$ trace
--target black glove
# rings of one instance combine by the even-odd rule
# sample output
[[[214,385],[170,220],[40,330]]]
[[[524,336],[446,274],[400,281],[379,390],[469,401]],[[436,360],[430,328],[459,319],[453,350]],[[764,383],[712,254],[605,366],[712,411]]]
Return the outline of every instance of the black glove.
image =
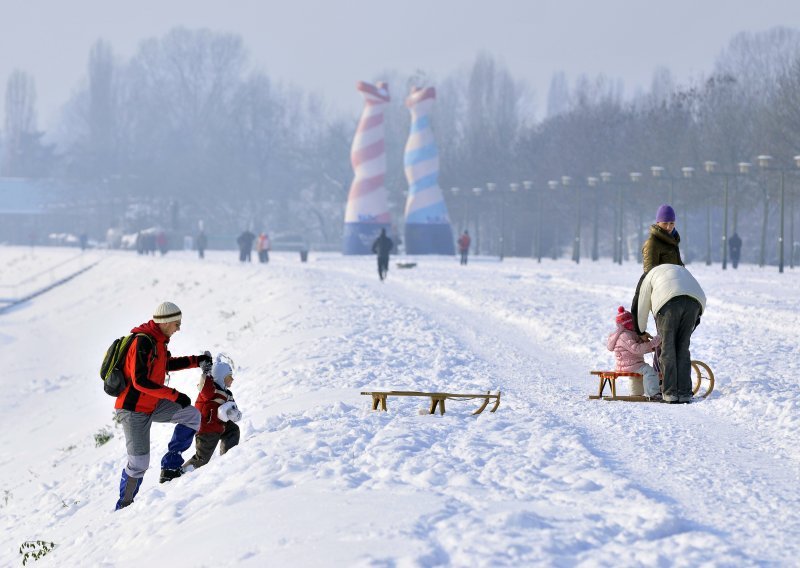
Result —
[[[191,400],[187,395],[183,393],[179,393],[179,394],[175,402],[181,405],[182,408],[186,408],[187,406],[191,405]]]
[[[202,366],[205,363],[210,364],[212,363],[212,359],[211,355],[207,352],[205,353],[197,356],[197,360],[198,366]]]

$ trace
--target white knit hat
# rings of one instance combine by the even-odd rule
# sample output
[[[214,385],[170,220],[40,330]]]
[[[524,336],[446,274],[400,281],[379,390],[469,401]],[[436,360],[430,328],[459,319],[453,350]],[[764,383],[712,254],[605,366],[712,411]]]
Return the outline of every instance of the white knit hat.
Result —
[[[180,308],[173,303],[167,301],[158,305],[153,314],[153,321],[157,323],[164,323],[181,321],[182,315]]]
[[[226,388],[225,385],[225,378],[232,374],[232,368],[228,363],[223,361],[217,360],[212,367],[211,374],[215,383],[222,388]]]

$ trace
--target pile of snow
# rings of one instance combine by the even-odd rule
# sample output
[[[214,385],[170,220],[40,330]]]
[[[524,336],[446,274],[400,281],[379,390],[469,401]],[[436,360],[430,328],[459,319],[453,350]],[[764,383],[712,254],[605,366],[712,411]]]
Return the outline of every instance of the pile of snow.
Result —
[[[597,385],[589,370],[610,367],[614,359],[604,346],[618,306],[629,303],[641,266],[585,262],[477,259],[464,268],[453,258],[416,258],[415,270],[390,270],[387,282],[379,282],[374,258],[312,253],[304,265],[294,253],[274,253],[268,265],[237,263],[235,252],[209,252],[204,262],[188,251],[148,258],[121,251],[86,251],[86,262],[102,260],[94,269],[0,316],[3,447],[0,463],[0,566],[20,565],[22,543],[40,540],[57,544],[36,566],[214,566],[655,565],[722,565],[793,564],[800,553],[800,407],[798,325],[800,272],[741,266],[738,271],[695,265],[689,267],[707,291],[709,308],[693,338],[693,357],[708,362],[716,374],[716,389],[709,398],[688,406],[589,401]],[[97,370],[108,343],[145,320],[162,300],[175,301],[185,313],[182,328],[169,345],[174,355],[226,352],[236,363],[234,394],[243,413],[241,445],[197,471],[160,486],[157,467],[173,427],[156,423],[151,432],[152,466],[132,507],[113,513],[126,451],[121,429],[112,420],[113,399],[104,394]],[[503,393],[498,412],[471,416],[478,403],[449,401],[445,416],[425,414],[427,398],[388,398],[388,412],[375,412],[361,391],[379,389]],[[65,261],[75,250],[0,248],[5,282],[23,279],[26,272]],[[194,397],[199,370],[172,373],[170,385]],[[104,431],[114,436],[100,446]]]

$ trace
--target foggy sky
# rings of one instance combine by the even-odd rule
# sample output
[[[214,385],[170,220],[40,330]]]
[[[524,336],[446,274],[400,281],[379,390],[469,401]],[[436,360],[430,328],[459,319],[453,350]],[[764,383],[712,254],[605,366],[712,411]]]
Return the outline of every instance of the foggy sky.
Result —
[[[162,35],[175,26],[240,33],[249,52],[251,67],[265,71],[271,77],[323,95],[332,109],[356,114],[362,103],[353,86],[357,80],[374,80],[381,71],[391,69],[410,74],[419,68],[438,78],[472,63],[478,51],[485,50],[507,65],[514,77],[525,80],[534,91],[538,114],[543,113],[551,76],[557,70],[565,70],[571,86],[579,73],[602,74],[625,81],[626,95],[649,87],[653,71],[661,65],[670,69],[680,83],[712,69],[715,58],[738,31],[762,31],[778,25],[800,28],[800,3],[796,0],[627,0],[497,0],[493,2],[468,0],[348,0],[290,0],[279,2],[268,0],[140,0],[131,3],[106,0],[30,0],[0,0],[0,84],[4,96],[7,77],[17,67],[35,76],[39,127],[47,130],[59,108],[85,76],[90,46],[99,38],[110,41],[118,58],[131,58],[142,39]],[[398,84],[393,96],[406,96]]]

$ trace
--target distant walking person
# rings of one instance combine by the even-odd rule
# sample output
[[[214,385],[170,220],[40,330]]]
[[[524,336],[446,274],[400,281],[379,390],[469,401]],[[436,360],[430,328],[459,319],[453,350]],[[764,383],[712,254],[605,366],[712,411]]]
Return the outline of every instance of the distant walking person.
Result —
[[[377,254],[378,270],[380,281],[384,280],[388,271],[390,250],[391,251],[394,245],[392,239],[387,236],[385,228],[383,228],[378,238],[374,242],[372,246],[372,252]]]
[[[460,254],[460,265],[467,265],[468,256],[471,240],[467,230],[466,229],[457,241]]]
[[[198,234],[196,238],[196,246],[198,253],[198,257],[203,260],[204,257],[204,252],[207,247],[207,237],[203,229],[201,229]]]
[[[248,230],[246,230],[241,233],[237,239],[237,243],[239,247],[240,254],[239,258],[240,262],[251,262],[251,253],[253,246],[253,242],[256,238],[254,234]]]
[[[259,236],[257,242],[257,249],[259,261],[261,263],[269,263],[269,250],[271,249],[271,245],[269,237],[267,234],[262,232]]]
[[[650,228],[648,237],[642,247],[642,259],[643,273],[638,281],[631,305],[631,312],[635,314],[638,312],[639,291],[644,279],[652,268],[665,264],[684,266],[679,249],[680,236],[676,228],[676,215],[674,209],[669,204],[663,204],[657,210],[655,222]],[[638,329],[638,319],[634,318],[634,328],[637,333],[641,334],[643,330]]]
[[[740,258],[741,253],[742,241],[738,234],[735,231],[729,240],[729,246],[730,256],[733,268],[737,269]]]

